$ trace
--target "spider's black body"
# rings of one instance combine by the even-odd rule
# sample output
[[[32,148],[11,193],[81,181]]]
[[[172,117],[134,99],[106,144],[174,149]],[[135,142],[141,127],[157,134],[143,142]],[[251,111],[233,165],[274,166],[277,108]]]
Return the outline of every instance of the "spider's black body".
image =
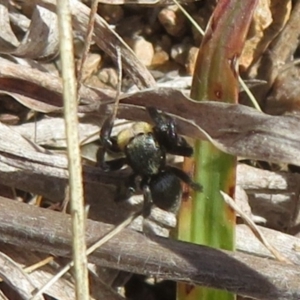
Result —
[[[188,184],[195,190],[201,190],[201,186],[193,181],[186,173],[181,170],[166,164],[166,154],[173,154],[188,157],[193,154],[193,149],[188,144],[185,139],[177,134],[177,129],[173,119],[166,115],[158,112],[155,108],[148,108],[148,111],[155,124],[154,126],[144,122],[135,122],[131,128],[123,130],[116,137],[111,137],[113,122],[111,118],[107,119],[101,129],[100,137],[103,147],[102,152],[99,152],[99,164],[105,170],[117,170],[121,168],[126,164],[130,166],[133,171],[132,175],[128,178],[128,189],[134,191],[135,187],[136,177],[141,177],[140,186],[144,194],[144,215],[146,218],[150,213],[152,203],[164,210],[175,212],[179,206],[181,198],[181,180]],[[106,151],[116,152],[120,152],[124,153],[124,157],[105,163],[104,156]]]
[[[143,176],[151,176],[160,172],[164,168],[165,162],[166,151],[160,145],[151,131],[147,133],[140,133],[131,139],[125,148],[125,154],[128,161],[128,165],[133,169],[134,173]]]

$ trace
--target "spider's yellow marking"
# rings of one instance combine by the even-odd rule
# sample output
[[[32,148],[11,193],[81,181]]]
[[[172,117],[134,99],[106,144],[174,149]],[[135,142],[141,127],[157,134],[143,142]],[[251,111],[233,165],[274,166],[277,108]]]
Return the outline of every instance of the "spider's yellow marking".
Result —
[[[140,134],[143,134],[152,132],[153,130],[152,126],[148,123],[144,122],[136,122],[129,128],[123,130],[118,134],[117,139],[117,143],[119,147],[123,152],[125,148],[127,146],[131,139]]]

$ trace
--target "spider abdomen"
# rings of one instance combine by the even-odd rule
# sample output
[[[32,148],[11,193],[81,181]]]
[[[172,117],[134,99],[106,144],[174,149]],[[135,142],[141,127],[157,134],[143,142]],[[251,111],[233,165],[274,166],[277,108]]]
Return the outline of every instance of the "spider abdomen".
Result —
[[[178,211],[180,205],[182,192],[181,183],[179,178],[173,174],[168,172],[162,172],[158,174],[153,176],[152,176],[149,182],[149,186],[151,191],[152,200],[155,205],[161,209],[175,213]]]

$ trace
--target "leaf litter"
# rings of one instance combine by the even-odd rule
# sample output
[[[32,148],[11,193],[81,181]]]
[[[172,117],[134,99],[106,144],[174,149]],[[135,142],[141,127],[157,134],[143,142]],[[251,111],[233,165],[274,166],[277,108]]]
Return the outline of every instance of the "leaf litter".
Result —
[[[55,1],[47,0],[30,3],[26,8],[28,14],[20,13],[17,2],[11,6],[5,1],[0,1],[0,19],[1,24],[0,41],[1,63],[0,76],[0,94],[10,96],[12,101],[17,101],[38,116],[34,119],[29,113],[21,118],[21,122],[14,126],[0,125],[0,150],[1,182],[15,188],[36,194],[40,194],[52,199],[63,199],[67,173],[67,167],[65,155],[54,149],[63,149],[65,144],[63,120],[61,115],[62,105],[62,85],[58,73],[43,67],[37,67],[39,61],[53,60],[58,54],[58,45],[57,18],[55,12]],[[111,26],[98,14],[95,20],[94,43],[115,61],[117,55],[115,49],[117,44],[122,53],[123,69],[140,90],[129,94],[125,92],[121,97],[120,108],[118,117],[123,119],[150,121],[143,108],[150,106],[154,106],[173,115],[179,125],[180,133],[192,138],[207,139],[213,142],[217,147],[226,152],[246,159],[299,166],[300,145],[299,132],[300,127],[297,112],[290,108],[286,115],[275,116],[262,113],[243,105],[234,105],[208,102],[196,103],[174,88],[157,88],[154,78],[149,70],[139,62],[133,52]],[[81,114],[80,123],[81,139],[88,143],[97,139],[96,133],[106,114],[110,112],[115,92],[107,88],[83,85],[80,90],[79,110]],[[78,1],[72,1],[72,10],[74,30],[75,34],[80,37],[84,36],[88,24],[89,8]],[[92,185],[102,180],[112,183],[116,182],[116,178],[111,178],[92,167],[87,165],[85,181]],[[290,19],[289,14],[294,12],[287,10],[285,19],[281,16],[280,29]],[[264,41],[260,49],[263,53],[272,40]],[[104,197],[112,197],[111,188],[105,188]],[[90,193],[86,198],[93,198],[96,193]],[[294,226],[298,214],[294,214]],[[256,79],[270,80],[266,77]],[[296,6],[294,13],[298,11]]]

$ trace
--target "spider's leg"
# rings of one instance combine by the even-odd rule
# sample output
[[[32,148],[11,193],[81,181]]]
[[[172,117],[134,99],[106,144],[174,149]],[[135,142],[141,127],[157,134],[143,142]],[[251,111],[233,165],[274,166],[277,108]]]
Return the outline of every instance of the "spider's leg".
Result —
[[[148,182],[150,180],[147,178],[143,178],[141,184],[141,186],[143,193],[144,200],[143,205],[143,217],[146,218],[150,216],[153,203],[151,192]]]
[[[171,154],[183,156],[188,157],[192,156],[193,152],[193,149],[187,142],[184,138],[178,135],[177,128],[174,119],[167,115],[162,113],[159,113],[157,109],[152,107],[148,107],[147,109],[149,113],[155,124],[153,130],[157,139],[159,143],[165,147],[167,152]]]
[[[96,166],[100,167],[102,170],[107,171],[115,171],[121,169],[126,163],[126,158],[124,157],[119,158],[109,161],[105,161],[105,156],[107,152],[107,148],[104,146],[100,147],[99,146],[98,152],[97,150],[96,157],[97,161]],[[114,139],[112,137],[110,141],[113,146],[115,144]],[[116,153],[121,152],[119,151],[110,151]]]
[[[159,127],[160,126],[164,123],[165,123],[165,119],[162,113],[161,113],[154,107],[148,107],[146,108],[149,114],[153,121],[154,121],[155,125]]]
[[[107,161],[104,160],[105,151],[98,151],[97,154],[97,160],[96,167],[100,167],[103,170],[108,172],[109,171],[116,171],[121,169],[126,163],[126,159],[125,157],[119,158],[113,160]]]
[[[136,191],[137,187],[136,180],[138,176],[136,173],[132,173],[134,174],[131,174],[128,178],[126,182],[127,190],[127,199],[131,197]]]
[[[102,125],[100,132],[100,140],[103,147],[104,148],[108,150],[112,150],[113,144],[111,140],[111,133],[113,128],[113,124],[114,124],[112,116],[107,118],[106,118],[103,124]]]
[[[119,185],[117,189],[117,193],[115,199],[116,202],[120,202],[128,200],[135,192],[137,188],[136,182],[137,174],[133,173],[134,174],[129,175],[124,185]]]
[[[171,154],[176,155],[187,157],[191,157],[193,154],[193,148],[188,144],[184,138],[180,137],[178,137],[178,141],[177,143],[166,148],[167,152],[167,153]]]
[[[166,169],[167,171],[172,173],[184,182],[190,186],[193,190],[201,192],[203,189],[203,187],[198,183],[194,182],[190,176],[182,170],[171,166],[167,166]]]
[[[109,151],[115,153],[120,153],[121,151],[119,148],[115,137],[111,137],[111,134],[113,126],[113,120],[112,116],[107,118],[106,118],[101,128],[100,133],[100,140],[102,147],[99,148],[97,152],[97,165],[101,168],[106,171],[112,171],[120,169],[126,163],[124,158],[117,159],[111,162],[106,162],[105,159],[105,154]]]

